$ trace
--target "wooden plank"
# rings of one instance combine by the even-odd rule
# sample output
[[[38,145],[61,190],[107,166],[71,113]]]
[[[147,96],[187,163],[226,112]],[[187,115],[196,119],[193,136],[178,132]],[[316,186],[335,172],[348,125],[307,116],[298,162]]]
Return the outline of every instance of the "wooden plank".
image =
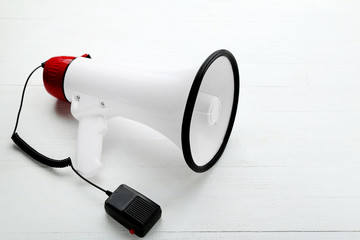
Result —
[[[294,89],[304,87],[319,87],[332,88],[359,87],[360,83],[357,76],[360,74],[359,65],[356,63],[342,64],[253,64],[241,63],[239,66],[240,74],[240,83],[242,87],[293,87]],[[38,54],[34,54],[29,58],[25,58],[20,60],[8,61],[2,62],[0,66],[0,86],[12,86],[17,85],[22,86],[30,72],[40,63],[50,57],[47,52],[42,55]],[[115,58],[113,64],[121,66],[128,66],[139,69],[134,62],[137,60],[133,57],[127,60],[124,55],[121,60]],[[42,80],[42,70],[39,70],[30,81],[29,85],[43,85]],[[169,69],[162,64],[158,58],[155,58],[151,64],[160,71],[168,71]],[[150,63],[150,59],[146,64],[145,60],[141,60],[144,68],[149,68],[145,65]],[[195,67],[204,60],[199,58],[199,63],[192,65]],[[175,62],[173,67],[181,68],[181,63],[177,67]],[[75,50],[72,55],[80,54]],[[100,57],[104,58],[104,55],[93,57],[95,58]],[[54,53],[54,57],[57,54],[66,54],[65,53]],[[106,62],[109,62],[109,59],[102,59]],[[109,56],[112,60],[115,56]],[[20,68],[17,66],[24,66]]]
[[[360,180],[358,176],[360,166],[298,167],[217,167],[205,174],[197,174],[185,167],[154,167],[142,166],[136,162],[119,167],[114,160],[110,168],[104,168],[100,175],[92,180],[109,189],[114,189],[121,183],[126,183],[151,198],[162,206],[163,214],[162,219],[156,227],[155,231],[276,231],[359,231],[360,211],[356,206],[360,204],[360,196],[357,190]],[[103,205],[106,195],[83,182],[69,169],[50,169],[28,160],[27,166],[5,167],[1,169],[0,181],[4,183],[0,187],[1,192],[6,193],[0,196],[2,204],[2,214],[7,220],[2,222],[0,229],[1,233],[30,232],[110,232],[119,230],[119,225],[104,213]],[[18,153],[7,161],[20,157]]]
[[[212,240],[220,240],[225,239],[232,240],[236,240],[240,239],[245,240],[266,240],[270,239],[287,240],[296,240],[311,239],[315,238],[319,240],[336,240],[340,239],[347,240],[359,240],[360,234],[356,232],[324,232],[326,233],[318,232],[282,232],[278,233],[270,232],[155,232],[157,233],[150,232],[145,238],[151,240],[172,240],[195,239],[201,240],[205,239]],[[5,239],[12,239],[14,240],[21,239],[56,240],[74,239],[83,240],[103,239],[116,240],[120,238],[133,240],[138,239],[138,237],[129,235],[127,232],[121,231],[115,231],[111,232],[98,232],[94,233],[88,232],[82,232],[68,233],[64,232],[46,233],[8,233],[0,235]]]

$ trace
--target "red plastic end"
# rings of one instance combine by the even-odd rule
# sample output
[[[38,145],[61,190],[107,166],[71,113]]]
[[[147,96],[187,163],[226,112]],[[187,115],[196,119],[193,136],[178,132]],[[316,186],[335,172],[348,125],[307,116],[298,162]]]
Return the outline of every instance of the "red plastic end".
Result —
[[[129,233],[133,235],[134,233],[135,235],[135,230],[134,229],[130,229],[129,232]]]
[[[48,93],[57,98],[64,101],[68,101],[67,100],[64,93],[63,84],[65,73],[68,66],[75,57],[69,56],[60,56],[58,57],[54,57],[45,62],[43,74],[43,79],[44,85]]]

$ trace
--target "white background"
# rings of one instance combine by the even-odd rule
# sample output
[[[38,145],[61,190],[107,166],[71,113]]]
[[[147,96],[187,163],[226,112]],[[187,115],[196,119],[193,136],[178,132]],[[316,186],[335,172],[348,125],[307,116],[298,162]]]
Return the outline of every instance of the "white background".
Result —
[[[129,66],[152,66],[165,70],[190,65],[198,67],[209,54],[222,47],[233,52],[238,61],[241,79],[241,90],[238,114],[227,150],[214,168],[203,174],[196,174],[187,167],[179,150],[169,141],[152,130],[136,123],[121,119],[111,120],[103,151],[104,169],[93,181],[114,191],[120,183],[125,183],[148,196],[161,205],[164,215],[147,236],[148,239],[360,239],[360,234],[360,20],[360,2],[355,0],[249,1],[167,1],[163,0],[143,1],[50,1],[0,0],[0,11],[0,239],[138,239],[104,213],[103,205],[106,195],[86,184],[69,169],[50,169],[33,161],[16,147],[10,139],[24,81],[33,68],[52,56],[91,54],[93,58]],[[54,158],[75,157],[77,124],[70,113],[68,104],[56,100],[45,91],[40,70],[30,82],[19,129],[20,135],[41,152]]]

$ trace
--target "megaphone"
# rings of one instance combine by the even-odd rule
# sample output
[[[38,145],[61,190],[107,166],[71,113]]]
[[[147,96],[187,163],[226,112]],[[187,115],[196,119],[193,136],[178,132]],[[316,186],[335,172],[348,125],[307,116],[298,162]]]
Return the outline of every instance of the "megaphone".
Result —
[[[91,58],[86,54],[81,57],[60,56],[51,58],[44,63],[43,79],[46,90],[52,95],[57,98],[71,103],[71,113],[79,121],[77,155],[74,165],[84,176],[90,177],[96,175],[101,167],[101,158],[103,137],[107,129],[107,120],[119,116],[143,123],[164,135],[181,149],[185,160],[189,167],[196,172],[203,172],[208,170],[216,163],[223,153],[231,133],[236,114],[239,95],[239,75],[237,63],[233,55],[228,50],[218,50],[210,55],[199,68],[191,71],[168,73],[163,73],[140,70],[116,66],[99,62]]]

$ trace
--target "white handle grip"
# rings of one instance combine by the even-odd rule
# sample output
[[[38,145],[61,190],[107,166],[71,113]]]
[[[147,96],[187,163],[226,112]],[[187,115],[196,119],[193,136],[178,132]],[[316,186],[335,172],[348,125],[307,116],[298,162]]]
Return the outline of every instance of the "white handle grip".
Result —
[[[75,168],[85,177],[91,177],[96,175],[102,166],[101,161],[102,147],[103,137],[106,132],[107,128],[106,121],[102,116],[96,115],[98,116],[89,116],[83,117],[79,119],[78,140],[77,157],[75,163]]]

